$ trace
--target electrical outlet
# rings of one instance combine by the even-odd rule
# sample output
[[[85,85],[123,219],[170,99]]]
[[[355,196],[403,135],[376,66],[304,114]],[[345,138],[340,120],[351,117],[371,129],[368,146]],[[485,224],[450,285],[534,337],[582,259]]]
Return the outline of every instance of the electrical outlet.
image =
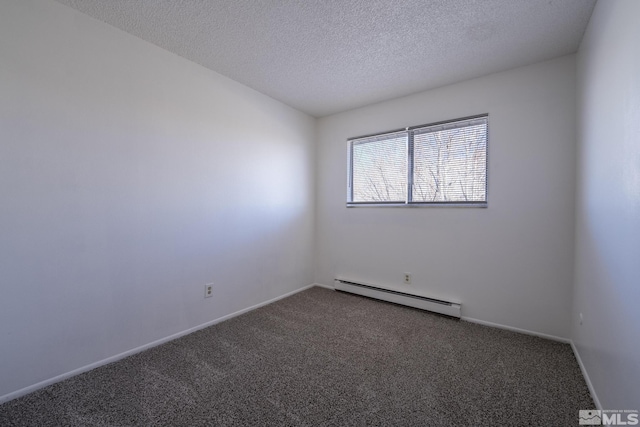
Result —
[[[207,298],[214,296],[212,292],[213,284],[206,284],[205,287],[205,293],[204,297]]]
[[[579,324],[582,325],[583,323],[583,314],[581,313],[579,313]]]
[[[411,273],[406,273],[405,271],[404,276],[404,283],[407,284],[411,284]]]

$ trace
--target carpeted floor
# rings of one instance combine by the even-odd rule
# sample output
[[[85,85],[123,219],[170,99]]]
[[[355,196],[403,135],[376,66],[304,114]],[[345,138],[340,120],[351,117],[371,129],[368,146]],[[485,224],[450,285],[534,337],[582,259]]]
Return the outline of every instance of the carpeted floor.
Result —
[[[595,408],[569,345],[446,318],[434,314],[320,288],[313,288],[280,301],[149,350],[48,387],[0,406],[0,426],[348,426],[470,426],[577,425],[579,409]]]

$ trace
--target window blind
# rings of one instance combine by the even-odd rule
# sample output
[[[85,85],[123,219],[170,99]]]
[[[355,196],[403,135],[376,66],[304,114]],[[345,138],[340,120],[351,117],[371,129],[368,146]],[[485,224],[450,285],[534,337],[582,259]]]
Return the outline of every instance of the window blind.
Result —
[[[411,130],[413,134],[413,183],[412,202],[486,202],[486,163],[487,121],[486,117],[481,119],[466,120],[440,125],[424,127]]]
[[[488,117],[484,115],[434,124],[411,127],[404,130],[351,139],[349,141],[349,177],[347,201],[349,205],[384,204],[477,204],[486,205],[487,187],[487,139]]]
[[[357,203],[405,203],[407,196],[407,143],[408,137],[406,132],[382,135],[352,141],[351,168],[352,173],[351,200]]]

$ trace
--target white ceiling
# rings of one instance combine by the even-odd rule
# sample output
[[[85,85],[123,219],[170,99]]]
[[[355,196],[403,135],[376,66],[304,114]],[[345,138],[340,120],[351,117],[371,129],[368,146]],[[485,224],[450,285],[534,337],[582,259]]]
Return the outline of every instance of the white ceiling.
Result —
[[[58,0],[58,1],[222,74],[307,113],[318,117],[511,68],[546,60],[576,51],[594,6],[596,0],[181,0]]]

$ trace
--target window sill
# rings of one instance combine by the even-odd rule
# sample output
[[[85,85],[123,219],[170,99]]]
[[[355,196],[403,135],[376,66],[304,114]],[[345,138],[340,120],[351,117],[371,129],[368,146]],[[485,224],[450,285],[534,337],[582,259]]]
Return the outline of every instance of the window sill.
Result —
[[[475,202],[471,203],[449,202],[441,202],[437,203],[347,203],[346,208],[357,208],[380,207],[405,208],[471,208],[488,208],[488,202]]]

